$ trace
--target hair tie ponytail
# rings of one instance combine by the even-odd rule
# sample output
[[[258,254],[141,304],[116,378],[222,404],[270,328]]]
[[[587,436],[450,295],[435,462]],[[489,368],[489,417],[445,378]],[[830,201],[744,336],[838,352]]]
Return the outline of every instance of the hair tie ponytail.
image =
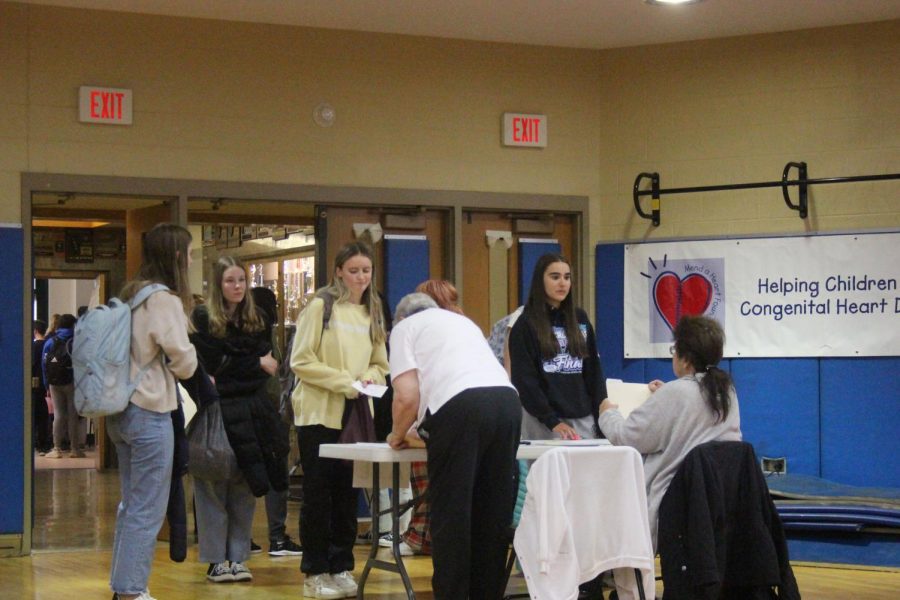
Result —
[[[717,365],[707,365],[706,367],[706,371],[707,373],[714,369],[718,369]]]

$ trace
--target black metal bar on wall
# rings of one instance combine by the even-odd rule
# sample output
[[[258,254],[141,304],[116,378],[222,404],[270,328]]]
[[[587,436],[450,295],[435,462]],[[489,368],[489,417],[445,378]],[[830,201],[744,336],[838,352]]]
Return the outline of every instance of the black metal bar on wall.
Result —
[[[705,192],[780,187],[786,204],[790,209],[798,212],[801,219],[808,217],[808,187],[814,185],[871,181],[895,180],[900,179],[900,173],[809,179],[807,175],[807,162],[788,162],[785,167],[780,181],[772,181],[660,189],[660,175],[655,172],[642,172],[635,179],[633,191],[633,200],[636,211],[640,217],[651,220],[654,226],[659,226],[661,219],[661,196],[668,194],[697,193]],[[651,210],[648,214],[642,208],[640,202],[641,196],[651,196]],[[795,205],[791,200],[789,191],[791,187],[798,187],[798,201]],[[796,179],[788,179],[791,169],[797,169]],[[650,189],[640,189],[645,180],[649,181]]]

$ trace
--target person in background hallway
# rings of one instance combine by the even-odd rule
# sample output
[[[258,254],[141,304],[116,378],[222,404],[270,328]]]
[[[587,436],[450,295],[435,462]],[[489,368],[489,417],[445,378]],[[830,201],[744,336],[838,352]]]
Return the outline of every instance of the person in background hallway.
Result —
[[[53,428],[53,450],[45,454],[49,458],[62,458],[64,441],[68,437],[72,458],[84,458],[84,439],[82,435],[80,419],[74,404],[74,392],[73,371],[70,353],[76,319],[74,315],[66,313],[60,316],[57,329],[45,342],[42,352],[42,359],[44,382],[49,389],[53,404],[54,419]]]
[[[286,532],[287,505],[289,493],[288,488],[277,490],[270,488],[265,497],[265,506],[268,524],[269,538],[269,546],[268,555],[273,556],[298,556],[302,554],[302,547],[295,543]],[[250,291],[256,305],[269,324],[272,331],[272,355],[280,366],[283,360],[283,355],[276,341],[275,330],[278,324],[278,316],[277,301],[275,294],[271,289],[264,287],[254,287]],[[266,384],[273,407],[277,411],[279,407],[281,392],[281,383],[277,375],[269,378]],[[286,454],[284,461],[285,477],[288,478],[288,458]],[[255,544],[251,541],[251,552],[257,552]]]
[[[31,365],[31,382],[33,413],[34,447],[40,456],[44,456],[52,447],[51,418],[45,398],[47,391],[44,384],[42,374],[42,359],[47,324],[41,320],[33,320],[33,335]]]
[[[272,353],[272,334],[270,324],[257,307],[248,289],[249,276],[246,266],[233,257],[220,256],[212,266],[207,303],[195,307],[191,317],[195,330],[189,337],[195,345],[202,364],[213,380],[218,394],[224,428],[240,469],[229,478],[216,481],[195,478],[194,489],[197,518],[200,562],[209,563],[205,578],[214,583],[252,580],[252,574],[244,564],[250,555],[251,531],[256,497],[263,496],[271,489],[282,491],[287,490],[287,473],[283,466],[288,450],[287,431],[269,397],[266,385],[279,366]]]
[[[725,335],[719,323],[707,317],[697,316],[683,316],[676,325],[672,350],[672,369],[678,379],[665,384],[657,380],[649,384],[653,394],[646,402],[631,412],[626,420],[608,398],[601,404],[600,426],[612,444],[632,446],[643,455],[651,534],[655,550],[657,542],[658,510],[663,497],[684,457],[695,447],[708,441],[738,441],[742,439],[738,401],[730,375],[718,366],[723,354]]]
[[[585,312],[574,305],[572,274],[569,262],[559,254],[545,254],[538,259],[532,277],[530,291],[524,310],[510,332],[508,342],[512,382],[519,391],[524,409],[522,431],[523,439],[572,439],[601,437],[597,422],[599,405],[607,396],[605,381],[596,346],[594,331]]]
[[[300,517],[301,540],[304,553],[300,569],[304,574],[303,597],[331,599],[356,596],[357,584],[352,574],[354,567],[353,547],[357,532],[357,492],[352,486],[352,465],[347,461],[319,457],[319,445],[337,442],[350,414],[350,399],[355,399],[359,393],[351,386],[357,381],[384,384],[388,365],[381,302],[376,292],[372,249],[364,243],[354,242],[343,246],[336,254],[331,283],[319,291],[299,316],[291,356],[291,367],[298,381],[292,398],[301,463],[304,474],[304,497]],[[321,294],[329,294],[333,303],[328,328],[324,327],[325,300]]]
[[[173,426],[170,414],[178,406],[176,378],[187,379],[197,368],[197,353],[188,338],[187,312],[192,304],[187,272],[190,261],[191,234],[185,228],[162,222],[146,233],[143,241],[141,266],[135,279],[128,283],[119,297],[127,302],[142,288],[151,283],[165,284],[170,290],[154,293],[133,312],[131,338],[131,379],[135,378],[142,367],[146,369],[124,412],[107,417],[108,433],[117,450],[122,498],[117,513],[110,580],[114,600],[153,600],[147,587],[158,532],[163,522],[169,497],[174,450]],[[165,364],[158,359],[161,352],[167,357]]]
[[[393,449],[408,447],[407,432],[415,421],[428,451],[428,469],[431,506],[433,576],[432,586],[436,600],[484,600],[502,597],[510,527],[516,494],[516,457],[522,416],[521,403],[502,366],[497,363],[480,329],[467,317],[439,308],[433,299],[426,294],[414,293],[403,298],[396,308],[394,329],[391,336],[391,373],[394,386],[393,430],[386,440]]]

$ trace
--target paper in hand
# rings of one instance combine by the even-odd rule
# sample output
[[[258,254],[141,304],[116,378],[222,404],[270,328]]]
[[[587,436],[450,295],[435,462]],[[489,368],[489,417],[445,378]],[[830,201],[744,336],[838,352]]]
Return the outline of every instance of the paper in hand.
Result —
[[[607,379],[606,382],[608,397],[611,402],[618,405],[618,410],[624,418],[627,418],[631,411],[641,405],[650,397],[651,393],[647,384],[641,383],[628,383],[618,379]]]
[[[351,386],[362,394],[372,397],[381,398],[387,391],[387,386],[372,383],[365,385],[359,381],[355,381]]]

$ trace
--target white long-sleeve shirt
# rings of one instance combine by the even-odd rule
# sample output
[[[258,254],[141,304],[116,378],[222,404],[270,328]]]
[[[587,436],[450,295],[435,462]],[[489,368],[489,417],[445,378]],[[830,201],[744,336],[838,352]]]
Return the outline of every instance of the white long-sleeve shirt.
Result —
[[[654,556],[650,537],[641,456],[630,447],[558,447],[547,452],[534,463],[526,480],[527,494],[520,521],[515,533],[514,544],[532,598],[543,600],[575,600],[578,595],[578,584],[593,579],[603,571],[614,570],[620,599],[637,597],[633,587],[633,568],[641,569],[646,599],[652,600],[655,594],[654,573]],[[619,587],[624,580],[627,586]]]

